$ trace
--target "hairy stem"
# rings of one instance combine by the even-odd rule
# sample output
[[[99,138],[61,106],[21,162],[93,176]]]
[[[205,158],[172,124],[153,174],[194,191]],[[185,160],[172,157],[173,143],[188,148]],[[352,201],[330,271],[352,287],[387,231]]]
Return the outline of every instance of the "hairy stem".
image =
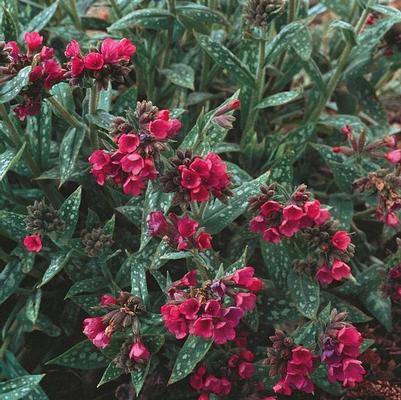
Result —
[[[59,113],[65,120],[68,124],[77,129],[82,128],[82,126],[81,122],[64,107],[55,97],[52,96],[46,99],[49,101],[49,102]]]
[[[90,109],[89,111],[91,115],[92,115],[96,114],[99,95],[99,91],[95,82],[90,90]],[[99,139],[97,129],[95,125],[91,123],[89,128],[90,130],[90,141],[93,149],[98,149],[99,147]]]

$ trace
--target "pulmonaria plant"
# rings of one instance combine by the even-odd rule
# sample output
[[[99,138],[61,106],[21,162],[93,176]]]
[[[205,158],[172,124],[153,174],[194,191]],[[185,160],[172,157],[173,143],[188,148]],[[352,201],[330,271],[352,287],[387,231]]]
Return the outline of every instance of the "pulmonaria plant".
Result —
[[[160,181],[165,192],[170,193],[174,193],[174,198],[173,203],[184,208],[191,202],[206,202],[215,197],[226,203],[228,197],[232,195],[229,189],[231,183],[227,170],[227,165],[216,153],[208,153],[205,157],[193,156],[191,150],[182,151],[178,150],[175,157],[171,158],[170,162],[172,166],[160,177]]]
[[[124,83],[125,79],[132,68],[131,59],[136,51],[136,46],[128,39],[115,40],[111,38],[106,38],[100,43],[99,48],[92,49],[83,55],[79,44],[76,40],[72,40],[68,45],[64,54],[69,60],[67,67],[66,79],[68,79],[72,85],[82,85],[85,79],[94,79],[98,89],[107,89],[109,82],[116,83]]]
[[[148,180],[154,180],[159,174],[156,164],[160,156],[160,152],[167,149],[168,141],[177,134],[182,125],[178,119],[171,119],[169,110],[159,110],[149,102],[138,102],[135,113],[130,115],[131,123],[120,117],[115,119],[112,133],[118,147],[114,151],[96,150],[90,155],[91,172],[99,185],[104,185],[107,178],[122,187],[124,193],[133,196],[140,196]]]
[[[228,276],[212,281],[204,282],[199,286],[196,271],[189,272],[180,280],[175,282],[168,291],[168,302],[160,308],[164,323],[167,329],[178,339],[184,338],[189,334],[207,339],[211,339],[217,344],[223,344],[236,338],[236,329],[246,312],[255,308],[256,302],[256,294],[262,287],[262,281],[254,276],[254,269],[250,267],[245,267]]]
[[[322,339],[322,350],[321,361],[328,365],[328,378],[331,383],[339,382],[344,386],[353,387],[358,383],[363,382],[363,376],[367,373],[363,367],[362,363],[358,358],[360,355],[360,347],[363,341],[362,336],[356,328],[345,321],[346,317],[346,313],[338,313],[333,309],[330,320],[325,333]]]
[[[104,349],[109,346],[113,334],[117,331],[125,331],[129,334],[126,341],[122,346],[119,353],[114,360],[115,364],[126,371],[130,371],[134,368],[141,368],[150,357],[150,352],[141,340],[140,333],[140,323],[139,316],[144,309],[140,298],[127,292],[121,292],[117,297],[107,294],[101,296],[99,308],[107,313],[102,316],[87,318],[83,321],[83,332],[94,345],[99,348]]]
[[[65,70],[61,66],[54,56],[54,49],[46,46],[42,46],[43,38],[38,32],[27,32],[23,35],[27,50],[23,53],[17,43],[13,41],[9,42],[5,45],[4,49],[9,55],[6,59],[5,65],[1,65],[0,73],[2,81],[8,80],[15,76],[22,68],[32,66],[29,76],[28,84],[21,90],[22,102],[15,107],[14,111],[19,119],[23,120],[28,116],[36,115],[40,113],[42,99],[50,95],[48,93],[55,84],[61,82],[64,78]]]
[[[275,184],[268,186],[262,186],[260,190],[262,194],[249,199],[249,207],[250,211],[258,211],[258,215],[253,218],[250,222],[249,227],[252,232],[261,234],[264,241],[278,244],[283,237],[289,238],[293,237],[296,233],[310,227],[321,225],[330,218],[330,214],[327,208],[322,208],[319,201],[315,199],[311,200],[311,193],[307,192],[305,184],[298,187],[288,200],[284,202],[275,199],[277,195],[277,188]]]
[[[220,396],[225,396],[229,395],[232,389],[232,385],[230,381],[227,377],[218,377],[213,374],[207,373],[207,370],[205,366],[200,366],[196,371],[191,377],[189,382],[193,389],[200,392],[198,400],[209,400],[209,394],[212,394]]]
[[[210,234],[204,231],[204,227],[199,229],[199,223],[195,220],[187,216],[179,217],[175,213],[170,213],[167,217],[160,211],[155,211],[149,214],[147,221],[148,227],[148,234],[153,237],[159,237],[170,246],[178,251],[182,251],[186,250],[191,251],[197,250],[201,251],[205,251],[212,248],[212,238]]]
[[[267,351],[267,361],[270,368],[270,376],[274,377],[278,375],[280,378],[273,388],[275,393],[291,396],[294,390],[298,390],[307,393],[313,393],[314,387],[311,376],[315,368],[315,360],[316,356],[308,349],[302,346],[296,346],[292,338],[287,336],[283,331],[276,330],[275,335],[270,337],[273,344]]]

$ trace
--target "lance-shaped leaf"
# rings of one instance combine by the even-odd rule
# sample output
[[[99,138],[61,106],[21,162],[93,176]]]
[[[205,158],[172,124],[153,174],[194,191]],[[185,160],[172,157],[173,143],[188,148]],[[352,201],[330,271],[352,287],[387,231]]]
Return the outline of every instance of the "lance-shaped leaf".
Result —
[[[41,287],[47,283],[56,275],[62,270],[68,261],[73,250],[68,251],[70,252],[64,251],[62,251],[52,256],[49,267],[48,268],[43,276],[42,280],[38,287]]]
[[[44,375],[26,375],[20,377],[9,380],[8,381],[0,382],[0,400],[16,400],[26,398],[39,384]]]
[[[62,366],[75,368],[88,370],[100,368],[106,366],[109,362],[108,358],[88,340],[83,340],[85,341],[80,342],[62,354],[51,360],[45,364],[53,364]]]
[[[203,359],[209,350],[213,342],[212,340],[206,340],[200,337],[190,335],[186,340],[178,355],[174,365],[172,373],[169,380],[169,384],[177,382],[183,379],[191,373],[199,362]]]
[[[102,376],[102,377],[97,386],[98,387],[111,381],[117,378],[125,372],[116,366],[114,362],[111,362],[107,367]]]
[[[259,177],[251,181],[246,182],[234,190],[234,195],[231,197],[228,205],[226,205],[217,200],[206,210],[202,223],[208,233],[214,234],[219,232],[222,230],[237,218],[245,211],[248,205],[248,201],[249,197],[258,193],[260,186],[266,183],[270,176],[270,172],[266,172]]]
[[[176,64],[172,64],[169,68],[160,70],[160,72],[166,76],[172,83],[178,86],[189,89],[194,90],[194,72],[193,68],[185,64],[178,63]]]
[[[18,214],[4,210],[0,210],[0,233],[5,235],[11,239],[15,241],[19,241],[26,235],[26,231],[25,216],[20,214]]]
[[[31,66],[29,66],[22,69],[18,72],[17,76],[10,80],[0,86],[0,104],[5,103],[10,101],[16,97],[19,94],[23,87],[27,85],[28,81],[29,74],[31,70]]]
[[[310,319],[315,318],[319,308],[320,302],[320,290],[318,282],[304,274],[291,270],[288,275],[288,287],[293,301],[299,311],[305,316]]]
[[[294,100],[300,96],[300,91],[294,90],[292,91],[288,91],[274,94],[264,99],[256,105],[256,109],[261,109],[282,105],[290,102]]]
[[[108,29],[108,31],[112,32],[120,30],[125,30],[135,26],[139,26],[155,30],[168,28],[171,22],[172,22],[170,13],[166,10],[158,8],[147,8],[145,9],[136,10],[126,15],[122,18],[113,23]]]
[[[60,235],[61,238],[66,239],[71,238],[75,230],[79,215],[79,209],[81,201],[81,196],[82,188],[78,187],[64,202],[61,206],[59,210],[59,215],[62,220],[65,224],[64,228]]]
[[[59,159],[60,157],[60,185],[62,185],[72,176],[79,153],[85,137],[84,130],[82,129],[70,128],[64,136],[60,146]]]
[[[28,319],[29,320],[34,324],[35,324],[39,314],[39,311],[41,303],[42,293],[41,289],[38,289],[28,297],[26,304],[25,314]]]
[[[0,275],[0,305],[4,302],[17,290],[25,275],[22,269],[22,263],[17,260],[13,260],[8,263],[2,271]]]
[[[0,181],[1,181],[10,169],[18,162],[22,155],[24,151],[26,144],[27,143],[24,143],[17,153],[14,149],[8,149],[4,151],[4,152],[0,154]]]
[[[255,83],[254,77],[245,64],[227,48],[221,44],[212,40],[211,38],[205,35],[197,35],[196,37],[199,44],[220,67],[227,70],[230,74],[242,84],[254,87]]]

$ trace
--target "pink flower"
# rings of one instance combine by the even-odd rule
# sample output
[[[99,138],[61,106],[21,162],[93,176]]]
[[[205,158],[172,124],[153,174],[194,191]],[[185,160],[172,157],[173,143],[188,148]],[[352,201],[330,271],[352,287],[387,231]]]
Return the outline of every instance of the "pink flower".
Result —
[[[281,209],[281,205],[277,202],[272,200],[270,200],[266,202],[260,207],[260,211],[263,216],[267,216],[274,212],[276,212],[280,210]]]
[[[192,219],[187,216],[184,217],[178,220],[178,231],[182,236],[186,238],[190,237],[194,235],[199,225],[198,222]]]
[[[401,150],[399,149],[395,150],[393,150],[389,152],[385,155],[386,158],[390,163],[395,164],[399,163],[401,160]]]
[[[354,359],[345,359],[343,362],[343,369],[344,379],[343,386],[354,387],[356,383],[359,383],[363,381],[363,376],[366,372],[362,365],[361,361]]]
[[[71,76],[74,77],[79,77],[82,73],[85,67],[84,62],[84,60],[78,57],[73,57],[71,60]]]
[[[148,231],[151,236],[164,236],[167,232],[168,228],[168,224],[166,219],[164,215],[161,211],[155,211],[157,212],[153,212],[148,216],[147,221],[148,227]]]
[[[363,341],[362,335],[360,333],[355,327],[351,326],[346,326],[339,331],[337,335],[337,339],[339,343],[338,346],[338,351],[345,356],[356,358],[360,355],[360,347]]]
[[[100,301],[100,305],[104,306],[113,305],[117,304],[117,299],[113,296],[109,294],[104,294],[103,296],[102,294]]]
[[[386,215],[385,221],[386,225],[393,227],[397,227],[399,224],[399,220],[397,216],[394,212],[388,212]]]
[[[208,317],[202,317],[197,319],[194,323],[191,328],[190,333],[195,335],[198,336],[206,338],[211,338],[213,335],[213,325],[212,318]]]
[[[195,287],[197,284],[197,270],[192,270],[184,275],[176,284],[178,286]]]
[[[43,36],[42,36],[37,32],[25,32],[24,37],[24,39],[27,45],[29,52],[33,52],[42,44],[43,40]]]
[[[296,233],[299,231],[299,220],[293,220],[283,219],[283,220],[279,228],[280,233],[285,236],[287,237],[291,237]]]
[[[194,298],[190,298],[180,304],[179,309],[181,314],[188,320],[193,320],[197,318],[197,313],[199,312],[200,308],[200,304],[198,300]]]
[[[209,249],[212,247],[211,243],[211,239],[212,239],[210,234],[205,232],[203,232],[199,234],[197,238],[197,245],[200,250],[204,251]]]
[[[250,379],[253,375],[255,371],[255,367],[253,363],[247,362],[241,362],[238,367],[238,372],[239,376],[243,379]]]
[[[65,51],[64,53],[67,58],[79,57],[80,55],[80,48],[79,44],[76,40],[72,40],[67,46]]]
[[[264,241],[269,242],[276,244],[280,243],[281,239],[281,238],[280,234],[276,228],[268,228],[263,231],[263,236],[262,236]]]
[[[125,155],[121,160],[120,164],[123,171],[129,173],[136,175],[140,173],[144,166],[144,160],[140,154],[136,153],[132,153]]]
[[[231,385],[230,381],[226,378],[220,378],[220,379],[212,375],[208,375],[206,379],[204,384],[204,388],[215,394],[220,395],[228,395],[231,391]]]
[[[125,38],[124,38],[119,41],[119,56],[122,60],[127,61],[129,61],[136,51],[136,47],[129,39]]]
[[[320,202],[316,199],[312,201],[307,201],[304,206],[305,211],[308,217],[314,220],[318,218],[320,215],[320,209],[321,211]]]
[[[331,240],[332,245],[336,248],[343,251],[347,250],[348,247],[351,242],[351,239],[349,235],[346,231],[337,231],[333,236]]]
[[[146,347],[140,339],[137,339],[133,344],[130,350],[129,354],[129,358],[135,362],[137,363],[147,361],[150,357],[150,353]]]
[[[35,82],[39,80],[42,77],[43,69],[41,65],[35,65],[37,66],[33,67],[29,75],[29,79],[31,82]]]
[[[118,139],[118,147],[120,152],[125,154],[134,152],[138,147],[140,143],[140,141],[138,135],[134,134],[122,134]]]
[[[250,266],[248,266],[238,270],[233,274],[231,279],[238,285],[246,287],[252,279],[254,275],[254,268]]]
[[[292,204],[285,207],[284,206],[283,213],[283,218],[286,220],[293,221],[297,221],[301,219],[304,214],[303,210],[299,207],[295,205]]]
[[[255,294],[251,293],[245,293],[241,292],[236,294],[235,295],[235,302],[236,306],[240,308],[244,311],[249,311],[254,309],[256,305],[256,298]]]
[[[111,38],[107,38],[102,41],[100,49],[102,55],[104,59],[104,62],[107,63],[111,64],[116,63],[120,60],[120,56],[119,52],[121,47],[120,42]]]
[[[27,251],[32,252],[39,253],[42,249],[42,245],[41,236],[38,234],[32,234],[34,235],[25,236],[23,240],[24,247],[25,247]]]
[[[50,59],[54,56],[54,49],[46,46],[43,46],[40,53],[40,57],[41,61],[44,61]]]
[[[320,283],[324,285],[328,285],[332,283],[333,281],[333,277],[331,271],[326,264],[323,264],[323,265],[317,272],[315,276],[315,277]]]
[[[204,309],[205,313],[205,315],[214,317],[218,317],[220,314],[221,310],[221,306],[219,301],[215,300],[209,300],[205,305]]]
[[[103,349],[107,347],[110,341],[110,337],[105,332],[105,327],[102,321],[102,317],[95,317],[93,318],[86,318],[83,322],[84,328],[83,332],[94,345],[99,348]]]
[[[103,67],[104,63],[104,59],[102,54],[95,52],[90,52],[85,56],[83,60],[84,62],[84,67],[89,70],[101,70]]]
[[[331,268],[331,274],[334,279],[338,281],[341,281],[342,279],[346,279],[350,277],[352,272],[350,267],[345,263],[340,260],[335,260],[334,259],[333,264]]]
[[[180,169],[181,175],[181,184],[183,188],[190,189],[198,188],[201,183],[201,178],[198,173],[195,172],[187,168],[183,167]]]
[[[273,391],[276,393],[281,394],[288,396],[289,396],[292,394],[292,390],[289,385],[288,385],[284,379],[280,379],[273,387]]]

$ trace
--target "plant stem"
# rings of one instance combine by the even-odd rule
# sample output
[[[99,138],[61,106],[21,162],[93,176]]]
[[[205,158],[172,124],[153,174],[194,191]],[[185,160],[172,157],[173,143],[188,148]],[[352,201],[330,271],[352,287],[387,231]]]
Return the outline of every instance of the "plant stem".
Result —
[[[110,282],[111,289],[117,293],[118,293],[122,290],[121,289],[114,280],[112,275],[106,264],[107,263],[102,262],[101,265],[102,274],[103,274],[106,280]]]
[[[298,6],[298,1],[296,0],[289,0],[288,14],[287,19],[288,23],[290,23],[294,21],[296,17]]]
[[[17,329],[18,325],[18,321],[19,320],[15,319],[7,333],[7,335],[4,340],[0,348],[0,360],[3,359],[5,353],[11,341],[14,336],[13,334],[16,329]]]
[[[122,14],[116,1],[114,0],[110,0],[110,3],[113,10],[115,14],[118,19],[122,18],[123,15]]]
[[[312,122],[316,122],[319,118],[321,113],[332,96],[340,80],[348,62],[349,57],[352,51],[353,45],[349,41],[345,46],[345,47],[338,61],[336,69],[334,73],[331,77],[329,81],[325,92],[320,102],[311,115],[310,120]],[[368,4],[359,19],[355,28],[356,34],[359,34],[362,28],[369,13],[369,7],[372,1],[373,0],[369,0]]]
[[[81,20],[79,15],[77,5],[76,0],[70,0],[71,11],[73,18],[75,27],[79,30],[82,30]]]
[[[98,102],[99,92],[98,88],[96,84],[93,84],[92,88],[90,90],[90,109],[89,111],[91,115],[95,114],[97,110],[97,106]],[[95,125],[91,123],[89,129],[90,127],[90,141],[93,149],[98,149],[99,147],[99,139],[97,129]]]
[[[11,140],[16,148],[20,148],[22,146],[22,142],[20,138],[19,134],[15,126],[9,117],[9,116],[5,107],[4,104],[0,104],[0,115],[3,120],[7,126],[9,130]]]
[[[83,127],[82,126],[81,122],[64,107],[55,97],[52,96],[46,99],[50,102],[50,103],[62,116],[65,120],[67,122],[73,127],[78,129]]]

